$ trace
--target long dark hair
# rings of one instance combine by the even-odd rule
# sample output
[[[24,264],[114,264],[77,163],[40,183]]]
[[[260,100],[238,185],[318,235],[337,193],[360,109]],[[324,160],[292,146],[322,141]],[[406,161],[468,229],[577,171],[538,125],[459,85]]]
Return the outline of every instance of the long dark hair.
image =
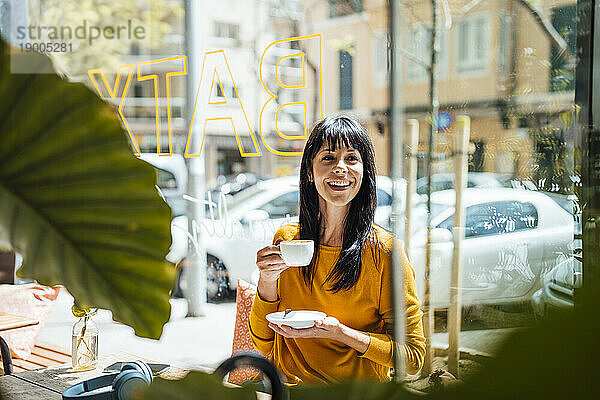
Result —
[[[310,264],[300,269],[306,284],[312,286],[317,261],[322,229],[323,218],[319,205],[319,196],[312,178],[313,160],[325,142],[332,151],[342,146],[351,147],[359,152],[363,163],[363,177],[359,191],[350,204],[349,212],[345,218],[341,251],[337,262],[325,281],[331,281],[331,286],[328,290],[335,292],[351,289],[359,279],[362,265],[362,250],[367,241],[378,243],[376,232],[373,228],[373,224],[376,205],[376,172],[373,145],[364,127],[353,119],[345,116],[327,117],[315,125],[311,132],[304,149],[300,170],[300,205],[299,213],[300,239],[312,239],[315,244],[315,254]]]

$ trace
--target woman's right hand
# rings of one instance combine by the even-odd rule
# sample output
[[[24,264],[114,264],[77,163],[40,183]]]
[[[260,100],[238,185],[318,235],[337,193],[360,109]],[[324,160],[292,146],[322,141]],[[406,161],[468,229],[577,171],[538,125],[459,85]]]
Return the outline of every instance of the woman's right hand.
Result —
[[[277,239],[274,245],[270,245],[260,249],[257,253],[257,257],[256,264],[259,270],[260,276],[259,274],[258,290],[260,297],[267,301],[277,301],[277,281],[283,271],[290,267],[285,264],[281,256],[280,248],[277,246],[283,239]]]

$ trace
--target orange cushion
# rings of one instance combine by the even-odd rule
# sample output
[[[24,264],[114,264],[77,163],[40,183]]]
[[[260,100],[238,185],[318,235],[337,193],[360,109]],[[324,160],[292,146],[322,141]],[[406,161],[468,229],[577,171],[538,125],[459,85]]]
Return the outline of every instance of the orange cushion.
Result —
[[[48,316],[60,291],[60,287],[49,287],[36,284],[27,284],[23,285],[0,285],[0,312],[21,316],[40,321],[37,325],[0,332],[0,334],[10,347],[12,356],[16,358],[25,359],[29,357],[34,346],[38,335],[43,327],[44,323]]]
[[[239,353],[258,353],[253,346],[249,329],[249,319],[252,306],[256,293],[256,286],[253,285],[240,279],[238,282],[236,300],[237,310],[232,352],[232,356]],[[229,373],[228,382],[240,385],[245,382],[254,380],[259,371],[253,368],[239,368]]]

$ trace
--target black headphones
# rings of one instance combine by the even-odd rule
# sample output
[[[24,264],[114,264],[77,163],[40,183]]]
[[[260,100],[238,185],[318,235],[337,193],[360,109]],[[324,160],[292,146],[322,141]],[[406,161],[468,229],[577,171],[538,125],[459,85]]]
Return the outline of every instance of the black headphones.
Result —
[[[216,376],[221,382],[228,373],[238,368],[247,367],[253,367],[261,371],[268,379],[270,383],[272,400],[289,400],[289,393],[285,385],[279,372],[271,362],[265,358],[257,354],[251,353],[242,353],[231,357],[220,364],[214,372],[214,376]]]
[[[62,400],[78,400],[82,399],[89,400],[126,400],[131,398],[131,393],[140,387],[149,385],[152,381],[153,377],[151,369],[145,362],[137,360],[133,362],[128,362],[123,365],[120,372],[107,375],[91,379],[74,385],[62,392]],[[112,386],[110,390],[97,393],[87,393],[103,387]]]

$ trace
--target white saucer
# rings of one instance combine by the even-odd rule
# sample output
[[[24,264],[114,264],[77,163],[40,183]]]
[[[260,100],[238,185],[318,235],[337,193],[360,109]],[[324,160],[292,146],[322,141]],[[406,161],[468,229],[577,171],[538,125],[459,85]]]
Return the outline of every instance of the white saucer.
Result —
[[[314,326],[316,321],[324,318],[327,314],[317,311],[297,310],[299,311],[292,311],[283,319],[285,312],[283,311],[276,312],[266,315],[266,320],[279,326],[284,325],[297,329],[306,329]]]

